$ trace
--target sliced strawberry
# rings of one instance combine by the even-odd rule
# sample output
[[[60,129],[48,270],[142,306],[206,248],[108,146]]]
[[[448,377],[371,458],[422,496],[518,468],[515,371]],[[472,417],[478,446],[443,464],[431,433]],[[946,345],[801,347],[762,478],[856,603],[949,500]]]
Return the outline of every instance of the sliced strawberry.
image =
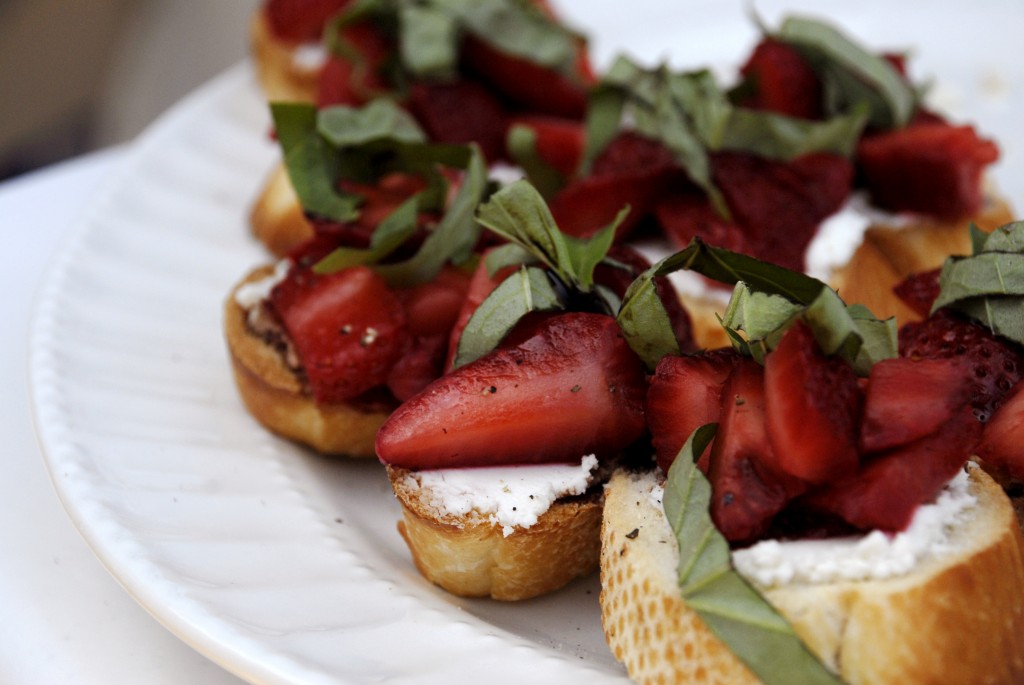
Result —
[[[721,191],[734,221],[745,229],[752,256],[802,272],[805,250],[823,220],[841,207],[852,187],[853,169],[848,160],[839,156],[821,153],[804,155],[788,162],[774,161],[743,153],[721,152],[711,156],[714,181]]]
[[[998,159],[999,151],[992,141],[979,137],[972,127],[937,123],[922,123],[904,128],[865,136],[858,145],[856,156],[859,169],[874,203],[889,210],[915,212],[946,219],[958,219],[975,213],[981,208],[983,200],[982,175],[986,167]]]
[[[1024,482],[1024,383],[1019,383],[985,426],[976,453],[984,463],[986,470],[990,470],[1004,480],[1016,482]]]
[[[657,142],[626,132],[614,139],[595,161],[591,175],[572,182],[552,199],[551,211],[562,232],[576,236],[588,236],[610,224],[624,207],[629,206],[631,211],[617,229],[617,240],[623,240],[649,215],[658,199],[674,188],[689,183],[686,175],[675,163],[671,154]]]
[[[575,173],[581,161],[585,143],[585,133],[582,124],[575,120],[538,115],[514,117],[512,124],[529,127],[536,136],[536,152],[544,162],[567,178]]]
[[[409,331],[413,336],[422,337],[442,336],[447,339],[460,313],[468,292],[471,275],[465,270],[451,266],[447,266],[431,281],[402,290],[397,293],[405,309]]]
[[[429,138],[436,142],[462,144],[477,143],[488,161],[502,160],[505,155],[505,139],[508,126],[508,117],[501,103],[489,90],[479,83],[464,79],[449,83],[415,83],[410,90],[408,104],[410,110],[424,128]]]
[[[758,44],[741,71],[746,80],[742,93],[740,104],[750,108],[770,111],[794,117],[809,119],[821,119],[823,96],[821,81],[808,62],[792,47],[782,42],[768,38]]]
[[[596,314],[572,313],[550,318],[537,334],[515,347],[499,349],[438,379],[419,394],[400,406],[379,431],[375,448],[382,462],[407,468],[432,468],[574,461],[591,452],[603,457],[615,454],[642,437],[646,430],[643,412],[645,386],[643,365],[624,341],[613,318]]]
[[[777,470],[812,483],[822,483],[854,472],[858,466],[857,431],[861,400],[856,374],[846,362],[836,357],[825,357],[808,326],[798,322],[786,332],[776,349],[766,356],[765,381],[767,430]]]
[[[408,347],[395,362],[387,376],[386,383],[388,389],[399,402],[403,402],[420,392],[443,373],[444,358],[447,348],[447,336],[440,335],[411,338]]]
[[[773,519],[791,499],[806,489],[800,481],[773,471],[769,465],[775,461],[765,426],[765,395],[763,369],[747,357],[738,362],[722,390],[720,421],[712,449],[708,474],[712,487],[711,515],[718,529],[730,542],[743,542],[756,539],[770,526]]]
[[[702,425],[719,422],[723,387],[730,374],[740,360],[740,355],[731,348],[724,348],[707,353],[688,356],[666,356],[659,362],[649,384],[646,401],[646,415],[659,466],[666,472],[691,434]],[[702,470],[707,470],[707,458],[702,460]]]
[[[287,278],[273,289],[269,301],[271,308],[292,340],[314,397],[318,402],[331,403],[347,401],[385,382],[391,368],[401,353],[407,336],[404,311],[400,302],[380,277],[366,267],[355,267],[321,277],[300,265],[293,268]]]
[[[356,105],[364,103],[381,93],[388,91],[391,87],[383,74],[383,67],[390,56],[394,54],[394,45],[370,23],[359,23],[342,28],[341,36],[348,47],[357,54],[349,56],[330,55],[321,69],[318,82],[317,104],[320,108],[339,104]]]
[[[925,359],[948,358],[962,358],[969,368],[969,375],[973,380],[970,392],[970,402],[979,421],[986,422],[1006,395],[1024,376],[1024,352],[1016,345],[995,335],[988,329],[954,312],[942,309],[924,321],[907,324],[900,330],[900,356]]]
[[[938,432],[869,460],[856,474],[829,485],[807,496],[805,504],[839,516],[852,525],[863,530],[902,531],[909,525],[918,506],[932,500],[966,462],[980,435],[981,426],[966,408],[956,414]]]
[[[314,41],[320,38],[327,20],[346,5],[350,0],[266,0],[263,10],[272,30],[279,39],[290,42]]]
[[[671,242],[681,249],[688,245],[694,237],[699,237],[709,244],[736,252],[751,254],[752,248],[744,229],[737,224],[724,218],[714,209],[706,195],[694,191],[673,193],[658,201],[654,209],[654,214],[662,230]]]
[[[872,366],[866,390],[863,420],[861,426],[861,445],[865,453],[879,452],[911,443],[937,431],[967,404],[972,383],[966,365],[954,358],[922,360],[895,358],[881,361]]]
[[[581,120],[586,110],[587,102],[587,89],[591,82],[582,43],[575,73],[568,77],[549,67],[502,52],[486,42],[472,35],[467,35],[462,46],[462,62],[469,71],[476,74],[517,108],[525,111]]]
[[[928,271],[912,274],[896,285],[893,290],[899,299],[922,318],[929,317],[933,304],[940,292],[940,278],[941,268]]]

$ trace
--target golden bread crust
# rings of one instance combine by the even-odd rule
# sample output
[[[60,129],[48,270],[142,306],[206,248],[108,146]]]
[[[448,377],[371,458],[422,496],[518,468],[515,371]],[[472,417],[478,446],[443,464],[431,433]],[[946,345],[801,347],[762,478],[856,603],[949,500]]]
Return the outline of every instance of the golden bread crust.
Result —
[[[259,193],[250,213],[250,227],[255,237],[274,255],[278,257],[286,256],[295,248],[314,236],[314,229],[305,216],[284,165],[280,163],[271,173]]]
[[[251,19],[249,37],[250,49],[258,80],[267,100],[271,102],[316,102],[318,88],[319,69],[302,65],[293,58],[297,45],[281,41],[272,32],[265,11],[256,11]]]
[[[506,538],[500,525],[467,515],[462,517],[442,516],[430,507],[423,493],[408,476],[409,471],[389,467],[388,471],[395,494],[402,507],[403,518],[397,525],[409,548],[416,567],[424,577],[452,594],[468,597],[486,597],[507,601],[518,601],[546,594],[597,570],[602,499],[599,493],[557,500],[530,529],[516,529]]]
[[[1002,685],[1024,682],[1024,542],[1011,505],[1002,489],[977,467],[971,471],[971,492],[979,499],[971,520],[956,533],[954,553],[924,561],[909,575],[889,580],[788,586],[764,590],[765,596],[787,617],[812,650],[852,685],[903,683],[957,685],[984,683]],[[756,683],[760,682],[710,632],[679,596],[676,581],[677,546],[660,506],[647,495],[652,480],[619,471],[607,487],[601,558],[603,628],[611,649],[637,683]]]
[[[368,410],[345,403],[319,404],[305,391],[301,382],[286,364],[277,350],[252,333],[246,322],[246,312],[235,300],[235,291],[243,284],[265,277],[271,273],[273,267],[261,267],[250,273],[231,293],[224,304],[224,330],[237,388],[247,409],[253,417],[272,432],[311,447],[320,453],[356,457],[375,457],[374,442],[377,430],[390,414],[386,411]]]

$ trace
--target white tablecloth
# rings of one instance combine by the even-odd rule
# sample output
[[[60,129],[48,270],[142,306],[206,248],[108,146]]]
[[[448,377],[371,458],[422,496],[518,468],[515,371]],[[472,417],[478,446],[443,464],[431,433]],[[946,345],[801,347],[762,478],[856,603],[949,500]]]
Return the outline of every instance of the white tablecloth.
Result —
[[[69,226],[118,160],[119,151],[105,151],[0,184],[0,342],[0,437],[4,470],[0,486],[0,683],[25,685],[46,684],[160,685],[167,684],[237,685],[242,682],[191,649],[149,616],[109,575],[74,529],[52,488],[33,431],[28,382],[27,355],[33,302],[50,260]]]

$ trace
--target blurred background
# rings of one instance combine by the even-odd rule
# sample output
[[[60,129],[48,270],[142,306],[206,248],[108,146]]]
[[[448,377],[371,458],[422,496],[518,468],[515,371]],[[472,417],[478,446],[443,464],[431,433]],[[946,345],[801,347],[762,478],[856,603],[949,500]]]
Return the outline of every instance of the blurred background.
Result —
[[[172,103],[246,54],[248,20],[258,0],[0,0],[0,181],[59,160],[131,139]]]

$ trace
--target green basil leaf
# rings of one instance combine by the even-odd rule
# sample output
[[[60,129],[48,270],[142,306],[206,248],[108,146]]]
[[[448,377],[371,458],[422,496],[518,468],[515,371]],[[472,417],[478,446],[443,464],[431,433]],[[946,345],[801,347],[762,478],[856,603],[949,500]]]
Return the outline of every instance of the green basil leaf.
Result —
[[[379,141],[392,141],[396,143],[424,143],[428,140],[422,129],[411,115],[392,101],[385,99],[377,99],[359,108],[340,105],[328,106],[318,111],[317,118],[317,130],[334,148],[347,148],[356,147]]]
[[[822,122],[805,120],[771,113],[739,108],[732,109],[722,131],[720,138],[712,142],[712,149],[748,152],[764,158],[786,161],[808,153],[823,152],[848,157],[852,156],[861,133],[867,122],[869,113],[867,105],[854,107],[850,114],[833,117]]]
[[[865,377],[869,374],[870,367],[879,361],[898,356],[898,327],[896,319],[892,317],[882,320],[877,319],[866,307],[858,304],[848,306],[847,310],[857,326],[862,340],[862,344],[856,358],[852,360],[852,366],[858,375]]]
[[[532,265],[539,261],[530,253],[518,245],[510,243],[493,248],[488,251],[485,260],[488,275],[492,277],[501,269],[509,266]]]
[[[657,292],[655,278],[657,274],[657,264],[648,269],[631,283],[622,300],[616,319],[627,343],[645,364],[649,370],[653,370],[664,356],[682,354],[669,316]]]
[[[537,135],[533,128],[522,124],[513,124],[509,129],[507,136],[506,146],[512,161],[524,170],[527,180],[546,198],[553,197],[565,184],[566,180],[560,172],[552,167],[538,154],[536,145]]]
[[[462,264],[472,258],[473,250],[481,231],[473,216],[488,187],[486,165],[478,148],[471,146],[471,156],[458,191],[447,211],[431,234],[424,242],[417,253],[404,262],[380,265],[376,269],[392,286],[405,287],[430,281],[437,275],[446,263]]]
[[[570,73],[575,63],[577,51],[577,42],[581,39],[528,3],[511,0],[476,0],[469,2],[462,0],[430,0],[429,4],[455,18],[462,27],[503,53],[552,68],[566,74]]]
[[[955,308],[999,335],[1024,346],[1024,315],[1022,315],[1022,304],[1019,298],[1013,297],[984,297],[965,300],[956,303]]]
[[[525,267],[504,280],[480,305],[474,312],[462,332],[453,364],[453,369],[472,362],[493,350],[524,315],[534,311],[548,311],[564,308],[545,271],[536,267]]]
[[[1024,254],[1024,221],[1015,221],[999,227],[989,233],[980,230],[972,223],[970,228],[974,242],[976,246],[975,253],[984,252],[999,252]]]
[[[955,258],[947,260],[943,266],[940,277],[941,291],[934,304],[934,310],[962,300],[986,296],[1024,296],[1024,253],[992,252],[984,252],[967,258]]]
[[[343,222],[358,218],[358,208],[362,201],[358,196],[341,192],[336,189],[339,164],[329,144],[317,131],[317,111],[313,105],[301,103],[271,103],[271,110],[275,129],[289,176],[303,209],[308,213]]]
[[[589,175],[595,160],[619,132],[626,96],[621,88],[605,84],[596,86],[590,92],[585,123],[585,146],[578,173],[584,176]],[[614,71],[618,62],[611,68]]]
[[[665,275],[682,269],[691,270],[724,284],[733,285],[742,281],[754,290],[782,296],[798,304],[809,305],[826,286],[823,282],[806,275],[742,254],[709,245],[699,238],[695,238],[686,248],[664,259],[656,265],[656,275]]]
[[[449,80],[457,77],[458,55],[458,26],[455,18],[438,8],[427,5],[402,4],[399,10],[399,52],[402,63],[414,77],[442,80]]]
[[[908,123],[916,107],[916,94],[894,67],[883,58],[870,52],[830,25],[805,17],[794,16],[784,20],[775,37],[797,48],[811,63],[823,80],[835,113],[842,113],[865,101],[872,107],[869,120],[873,126],[886,128],[903,127]]]
[[[602,259],[613,241],[615,229],[625,216],[625,210],[619,213],[614,222],[588,239],[573,238],[562,233],[558,228],[548,206],[535,188],[527,181],[519,180],[499,190],[477,211],[477,220],[485,227],[524,249],[555,273],[562,282],[583,292],[590,292],[593,285],[593,270]]]
[[[740,337],[737,331],[744,331],[743,344],[738,348],[743,354],[748,354],[762,365],[768,353],[777,346],[785,331],[804,312],[804,307],[796,304],[781,295],[751,290],[746,283],[741,282],[736,284],[725,311],[721,319],[721,324],[732,333],[730,337],[734,340]]]
[[[668,472],[663,501],[665,512],[679,544],[679,583],[682,599],[747,667],[767,685],[841,685],[842,681],[822,664],[799,638],[786,619],[732,567],[729,544],[714,525],[710,517],[711,485],[695,465],[695,458],[702,453],[714,435],[715,423],[700,428],[689,438]]]
[[[338,247],[319,261],[312,270],[319,274],[329,274],[357,265],[376,264],[391,254],[407,240],[417,230],[419,209],[418,196],[413,196],[404,202],[380,222],[372,234],[369,249]]]

